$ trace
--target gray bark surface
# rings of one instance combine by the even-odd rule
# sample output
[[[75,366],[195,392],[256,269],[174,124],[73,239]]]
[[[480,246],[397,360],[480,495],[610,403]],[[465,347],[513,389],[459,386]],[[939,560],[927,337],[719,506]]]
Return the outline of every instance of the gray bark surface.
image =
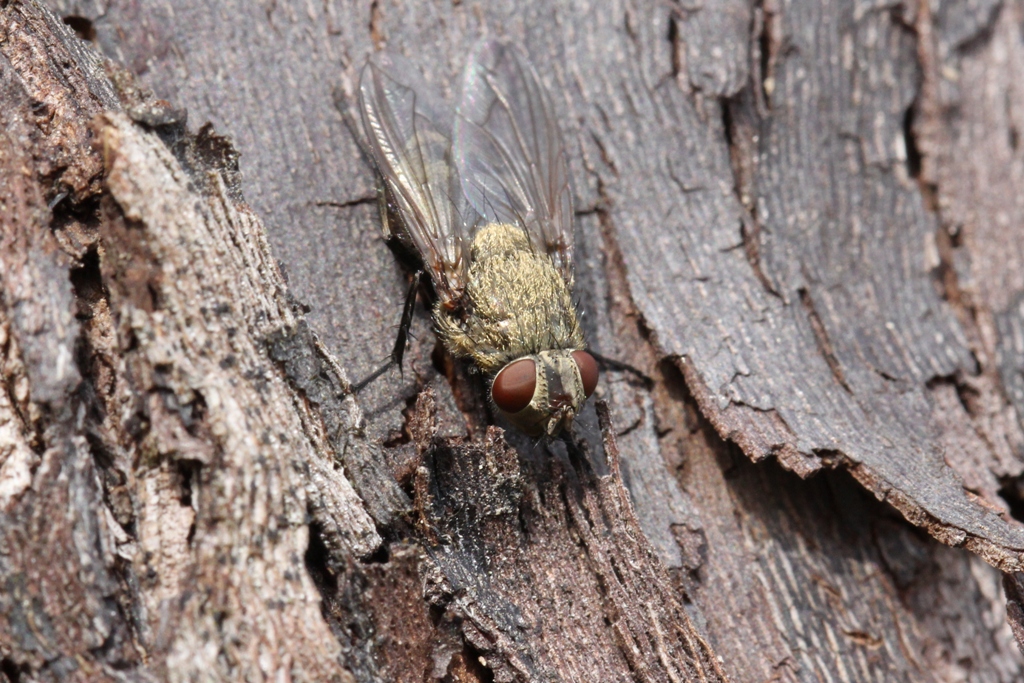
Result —
[[[0,2],[0,603],[0,672],[10,680],[701,681],[1013,681],[1022,678],[1024,527],[1016,520],[1024,490],[1024,169],[1023,6],[1020,2],[818,3],[803,0],[695,5],[644,3],[228,3]],[[403,375],[392,371],[353,398],[347,383],[370,372],[389,351],[409,277],[380,238],[374,177],[349,124],[359,70],[372,49],[402,52],[448,97],[471,44],[482,34],[506,35],[524,45],[554,97],[569,149],[577,206],[578,292],[589,342],[600,354],[639,367],[652,381],[608,368],[597,393],[608,409],[587,410],[573,445],[540,445],[491,424],[481,380],[440,353],[421,305]]]

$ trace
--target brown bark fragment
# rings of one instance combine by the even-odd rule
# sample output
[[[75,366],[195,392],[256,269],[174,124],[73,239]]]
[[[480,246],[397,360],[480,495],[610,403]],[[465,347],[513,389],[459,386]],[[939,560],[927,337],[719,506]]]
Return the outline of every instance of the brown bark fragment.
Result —
[[[142,134],[124,117],[109,116],[100,125],[108,189],[125,217],[119,219],[111,205],[103,263],[131,394],[148,397],[134,417],[149,423],[134,466],[149,508],[187,504],[195,509],[194,530],[162,520],[156,539],[146,537],[146,519],[137,526],[140,546],[159,548],[159,554],[141,553],[141,575],[160,579],[139,583],[153,633],[154,650],[165,656],[168,671],[185,678],[222,667],[223,676],[236,669],[244,677],[280,670],[308,680],[343,679],[337,648],[319,613],[319,597],[302,564],[308,541],[307,513],[311,495],[327,495],[343,501],[335,509],[348,511],[348,520],[334,518],[348,554],[367,556],[380,541],[346,480],[322,460],[329,449],[320,429],[271,363],[263,343],[272,331],[297,325],[253,216],[243,207],[236,207],[215,175],[207,179],[215,194],[202,201],[188,193],[186,174],[156,136]],[[165,458],[188,477],[187,490],[166,486]],[[232,633],[221,652],[208,650],[205,632]],[[189,598],[169,600],[183,589],[175,578],[203,587]],[[322,493],[302,474],[312,470],[324,473]],[[160,621],[181,624],[170,631],[156,628],[157,613]],[[224,573],[223,566],[245,566],[244,574]],[[293,649],[291,644],[307,641],[314,647]],[[179,566],[163,566],[162,555]]]
[[[527,680],[682,680],[705,681],[726,679],[710,648],[695,629],[661,564],[641,531],[618,471],[618,452],[611,434],[604,445],[611,471],[605,476],[596,476],[588,459],[593,457],[582,443],[568,449],[568,463],[554,451],[523,469],[515,451],[501,444],[499,431],[491,429],[484,444],[460,444],[436,440],[419,442],[424,458],[417,502],[420,525],[429,529],[427,577],[430,602],[444,610],[445,618],[467,622],[467,638],[489,663],[496,681]],[[567,629],[576,633],[565,639]]]

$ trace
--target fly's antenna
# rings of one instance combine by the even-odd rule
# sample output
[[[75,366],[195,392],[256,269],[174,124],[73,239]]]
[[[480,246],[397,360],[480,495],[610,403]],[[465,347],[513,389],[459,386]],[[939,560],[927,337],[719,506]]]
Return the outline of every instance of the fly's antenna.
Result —
[[[407,293],[399,328],[393,348],[387,361],[368,376],[351,386],[350,393],[354,395],[360,391],[382,375],[392,367],[397,366],[402,373],[404,355],[408,342],[410,329],[415,309],[417,291],[423,271],[417,271],[413,277]]]

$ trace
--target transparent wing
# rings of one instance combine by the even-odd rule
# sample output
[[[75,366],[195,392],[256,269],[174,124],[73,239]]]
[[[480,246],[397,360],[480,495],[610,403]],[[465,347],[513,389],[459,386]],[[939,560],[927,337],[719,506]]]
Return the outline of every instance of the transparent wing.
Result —
[[[376,55],[368,61],[361,75],[359,96],[361,115],[373,159],[387,186],[389,197],[394,203],[409,239],[420,254],[433,280],[438,295],[448,307],[454,306],[462,295],[467,278],[469,229],[477,218],[465,201],[452,160],[450,114],[446,116],[444,106],[424,88],[418,71],[405,60],[394,56]]]
[[[454,143],[455,156],[464,191],[476,211],[487,220],[523,225],[537,248],[549,253],[568,283],[572,283],[573,221],[572,196],[566,155],[551,101],[532,66],[511,44],[487,39],[476,46],[464,75],[463,89],[456,116]]]

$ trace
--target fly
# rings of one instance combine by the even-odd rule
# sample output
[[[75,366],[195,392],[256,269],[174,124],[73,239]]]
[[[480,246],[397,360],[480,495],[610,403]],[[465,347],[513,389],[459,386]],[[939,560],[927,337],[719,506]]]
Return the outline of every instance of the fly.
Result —
[[[567,158],[551,101],[532,66],[515,47],[503,41],[485,40],[477,44],[464,72],[461,94],[453,117],[423,83],[411,65],[395,56],[377,55],[369,60],[361,75],[359,105],[371,155],[383,182],[388,206],[382,209],[387,236],[412,247],[420,257],[437,296],[431,313],[437,333],[451,355],[471,361],[488,378],[491,403],[513,424],[528,435],[553,437],[569,427],[598,383],[598,369],[594,357],[587,351],[573,299],[573,209]],[[405,337],[400,337],[391,358],[400,365]],[[398,226],[386,222],[388,207],[400,218]]]

